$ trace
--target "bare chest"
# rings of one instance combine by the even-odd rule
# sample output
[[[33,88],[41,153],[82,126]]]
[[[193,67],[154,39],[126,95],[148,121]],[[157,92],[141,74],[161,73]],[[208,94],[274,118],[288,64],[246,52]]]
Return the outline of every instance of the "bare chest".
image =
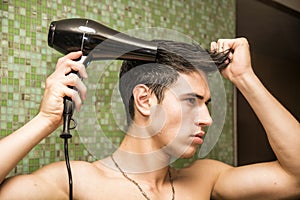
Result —
[[[103,181],[95,180],[91,180],[85,183],[74,184],[74,195],[75,199],[85,199],[89,200],[98,199],[106,199],[117,200],[121,199],[132,200],[141,200],[145,199],[158,200],[168,200],[173,198],[173,192],[172,188],[170,184],[164,184],[160,189],[154,189],[145,184],[140,184],[141,191],[135,184],[125,179],[123,180],[118,179],[114,180],[115,179],[109,180],[101,180]],[[174,187],[174,200],[181,200],[183,199],[188,200],[195,200],[193,199],[202,200],[209,200],[211,193],[211,185],[205,182],[196,184],[192,181],[189,183],[186,181],[174,180],[173,189]]]

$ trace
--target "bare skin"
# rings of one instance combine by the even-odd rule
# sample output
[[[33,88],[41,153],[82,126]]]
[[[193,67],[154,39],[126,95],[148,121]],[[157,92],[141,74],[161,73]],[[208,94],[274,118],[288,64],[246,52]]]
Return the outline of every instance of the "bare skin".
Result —
[[[241,167],[233,167],[217,161],[205,159],[196,161],[188,167],[181,169],[171,169],[175,190],[175,199],[300,199],[300,161],[298,157],[300,150],[300,130],[299,123],[264,87],[252,70],[248,42],[244,38],[221,40],[212,43],[211,47],[220,51],[230,48],[234,49],[234,53],[230,55],[232,61],[226,69],[222,71],[222,75],[233,82],[246,98],[256,113],[265,129],[271,145],[277,157],[277,161],[250,165]],[[179,80],[166,91],[164,100],[158,106],[156,97],[151,94],[145,85],[137,85],[133,93],[135,101],[135,125],[131,126],[118,151],[114,153],[115,160],[128,172],[128,176],[137,181],[150,199],[171,199],[172,193],[168,173],[169,156],[174,155],[186,158],[193,156],[198,145],[203,142],[200,138],[205,134],[203,127],[210,126],[212,122],[206,105],[210,98],[210,93],[205,79],[201,74],[196,72],[188,75],[181,74]],[[0,141],[0,152],[15,152],[9,155],[1,155],[0,160],[0,199],[68,199],[68,179],[64,162],[50,164],[29,175],[20,175],[5,180],[5,177],[28,152],[44,138],[61,125],[63,104],[62,98],[66,95],[72,97],[75,101],[78,109],[85,97],[86,89],[82,82],[74,76],[64,76],[72,69],[80,72],[81,76],[86,78],[85,68],[72,60],[80,56],[80,51],[68,55],[58,61],[56,71],[47,79],[45,93],[39,114],[28,123],[18,130]],[[75,161],[71,162],[74,184],[74,199],[125,199],[132,200],[144,198],[135,185],[125,178],[114,166],[110,158],[107,158],[93,163],[81,161]],[[144,156],[142,160],[145,166],[130,156],[132,152],[146,155],[146,153],[160,151],[160,157],[152,157]],[[141,171],[147,168],[147,163],[159,163],[154,170]],[[81,96],[69,89],[66,85],[74,85],[79,89]],[[145,139],[133,137],[137,132],[152,136]],[[133,163],[141,167],[130,171],[129,163]],[[129,152],[127,157],[119,156],[120,151]],[[162,120],[164,125],[159,124]]]

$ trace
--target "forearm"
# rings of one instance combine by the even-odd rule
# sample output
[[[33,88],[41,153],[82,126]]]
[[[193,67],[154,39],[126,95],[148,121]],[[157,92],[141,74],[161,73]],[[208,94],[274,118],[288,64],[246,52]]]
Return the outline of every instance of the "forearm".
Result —
[[[300,177],[300,173],[299,171],[300,165],[300,161],[298,157],[300,150],[300,129],[299,122],[276,100],[266,89],[254,73],[248,73],[237,79],[233,81],[236,86],[240,90],[247,100],[253,109],[263,126],[267,134],[269,141],[276,156],[279,162],[284,169],[289,173]]]
[[[0,140],[0,150],[1,154],[0,159],[0,184],[4,180],[7,175],[17,164],[24,156],[44,138],[48,135],[53,131],[54,131],[57,126],[52,125],[50,121],[46,118],[39,114],[22,127],[6,137]]]

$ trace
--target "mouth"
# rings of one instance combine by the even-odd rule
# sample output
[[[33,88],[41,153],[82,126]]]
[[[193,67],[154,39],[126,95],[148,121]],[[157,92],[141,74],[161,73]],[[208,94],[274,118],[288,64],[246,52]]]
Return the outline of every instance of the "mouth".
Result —
[[[202,144],[204,141],[204,137],[205,133],[206,132],[202,131],[198,133],[197,133],[193,135],[192,134],[193,139],[193,143],[198,144]]]

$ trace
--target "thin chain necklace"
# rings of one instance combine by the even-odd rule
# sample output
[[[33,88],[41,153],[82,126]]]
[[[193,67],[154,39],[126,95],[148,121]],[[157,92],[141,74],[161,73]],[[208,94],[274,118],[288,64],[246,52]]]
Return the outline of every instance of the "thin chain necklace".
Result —
[[[136,185],[136,187],[140,190],[141,194],[146,198],[144,199],[150,200],[150,199],[137,182],[131,178],[122,170],[113,157],[113,155],[110,156],[115,165],[125,178],[132,182],[132,183]],[[175,198],[175,189],[173,183],[173,179],[170,171],[170,167],[169,166],[168,171],[169,179],[172,190],[172,200],[176,199]]]

